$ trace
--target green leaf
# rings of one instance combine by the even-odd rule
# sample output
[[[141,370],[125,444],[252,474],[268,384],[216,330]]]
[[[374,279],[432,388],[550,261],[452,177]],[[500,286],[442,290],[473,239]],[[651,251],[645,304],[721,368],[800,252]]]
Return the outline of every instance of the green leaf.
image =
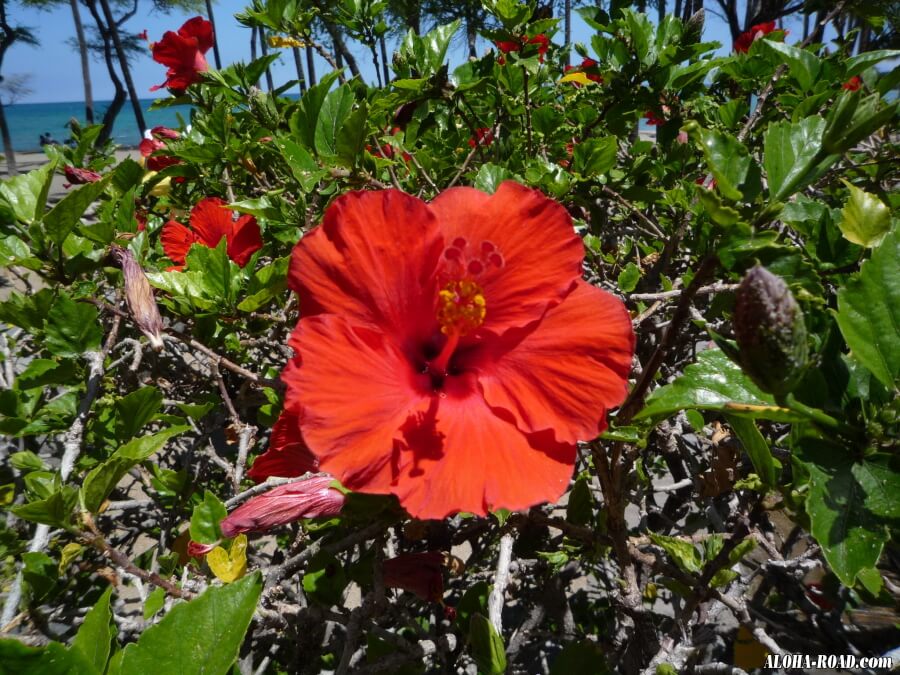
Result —
[[[488,675],[502,675],[506,670],[507,664],[503,640],[489,620],[479,613],[471,615],[468,634],[471,656],[476,663],[481,673]]]
[[[166,594],[165,589],[158,587],[148,595],[144,604],[143,613],[144,619],[148,620],[161,610],[165,604]]]
[[[634,290],[640,278],[641,274],[640,268],[634,262],[629,262],[618,275],[617,283],[621,291],[625,293],[630,293]]]
[[[851,242],[866,247],[873,248],[878,246],[882,241],[891,227],[891,216],[889,207],[876,196],[858,188],[845,180],[842,180],[851,192],[841,212],[842,217],[839,226],[844,237]]]
[[[795,414],[776,405],[773,398],[760,390],[725,353],[717,349],[709,349],[698,353],[697,362],[685,368],[684,374],[673,382],[657,389],[648,398],[645,406],[634,419],[662,419],[674,413],[687,408],[711,410],[749,417],[788,421],[796,419]]]
[[[849,280],[838,292],[838,324],[854,358],[871,371],[880,382],[890,389],[895,389],[900,375],[900,228],[895,227],[885,238],[881,245],[873,251],[871,259],[864,263],[859,274]]]
[[[853,451],[827,439],[806,437],[794,446],[795,455],[809,472],[809,490],[805,508],[811,519],[811,532],[822,548],[827,562],[843,584],[852,587],[859,572],[874,567],[889,536],[888,525],[900,516],[900,503],[896,498],[900,485],[900,473],[890,467],[888,455],[873,455],[860,462]]]
[[[46,499],[29,502],[12,508],[12,513],[25,520],[57,527],[65,527],[69,525],[69,520],[77,502],[77,490],[68,486],[63,486],[62,488]]]
[[[814,175],[813,171],[820,157],[825,120],[820,117],[808,117],[795,124],[786,121],[770,124],[765,132],[764,145],[765,149],[764,166],[767,174],[771,199],[775,201],[781,201],[804,186],[805,180]]]
[[[47,212],[43,219],[44,228],[50,240],[60,246],[69,234],[76,226],[87,209],[105,190],[112,176],[110,174],[98,181],[84,185],[71,191]]]
[[[321,551],[310,560],[302,580],[303,589],[315,601],[327,606],[340,603],[345,589],[349,581],[343,566],[334,555],[326,551]]]
[[[729,415],[727,419],[751,460],[758,475],[765,485],[773,488],[777,486],[777,480],[775,462],[767,442],[752,419]]]
[[[747,177],[751,161],[750,155],[745,145],[729,134],[717,131],[701,129],[697,128],[700,143],[710,171],[716,180],[718,189],[726,198],[737,201],[744,197],[739,189]]]
[[[574,166],[575,171],[585,176],[593,176],[605,174],[615,166],[618,147],[618,139],[612,135],[602,138],[591,138],[575,145],[573,150]]]
[[[97,671],[103,672],[110,654],[111,640],[114,633],[110,624],[112,616],[109,604],[113,588],[110,585],[87,614],[72,643],[72,649],[80,651],[87,661],[93,664]]]
[[[576,525],[585,525],[591,522],[593,515],[593,509],[594,499],[590,489],[590,484],[588,479],[583,476],[577,479],[570,493],[566,511],[566,520]]]
[[[230,307],[239,290],[241,282],[241,268],[227,256],[227,243],[224,238],[215,249],[200,245],[192,246],[186,258],[188,269],[193,272],[203,272],[199,280],[202,285],[202,292],[205,297],[216,300]]]
[[[485,163],[479,169],[474,180],[474,187],[489,194],[493,194],[503,181],[517,178],[516,174],[504,167],[490,163]]]
[[[147,629],[135,644],[130,644],[125,648],[121,663],[121,673],[152,673],[156,675],[182,675],[186,673],[196,673],[206,675],[223,675],[229,671],[237,656],[262,590],[262,576],[257,572],[228,585],[208,588],[201,596],[189,602],[175,605],[161,621]]]
[[[100,323],[98,310],[91,304],[73,301],[67,294],[61,294],[56,300],[48,313],[44,323],[46,338],[45,345],[50,352],[56,356],[73,357],[82,356],[85,352],[98,349],[103,336],[103,331]]]
[[[145,386],[117,400],[115,404],[116,414],[116,436],[121,442],[132,438],[155,416],[162,406],[163,394],[154,386]]]
[[[0,182],[0,202],[4,202],[12,211],[18,221],[29,225],[39,218],[43,213],[55,168],[55,162],[51,161],[38,169]]]
[[[845,61],[846,74],[848,78],[858,74],[870,67],[881,61],[900,57],[900,50],[874,50],[876,51],[866,52],[850,58]]]
[[[287,287],[287,272],[290,261],[290,255],[275,260],[256,271],[250,280],[247,291],[247,297],[238,304],[238,310],[252,312],[257,310],[278,296],[283,295]]]
[[[703,567],[703,561],[699,552],[692,543],[673,537],[666,536],[649,531],[648,535],[652,542],[665,550],[668,555],[682,571],[689,573],[699,573]]]
[[[490,591],[489,585],[483,581],[475,583],[466,590],[457,606],[457,615],[456,622],[463,632],[468,632],[470,619],[476,613],[483,613],[487,612],[487,603]]]
[[[353,92],[348,84],[344,84],[327,94],[323,102],[316,122],[315,133],[315,150],[321,155],[334,157],[338,155],[337,139],[339,131],[350,116],[355,99]]]
[[[115,168],[112,175],[112,182],[114,187],[121,193],[127,192],[134,187],[140,184],[145,172],[142,166],[131,158],[125,157]]]
[[[32,600],[38,604],[57,585],[59,574],[55,560],[45,553],[28,551],[22,555],[23,566],[22,571],[24,580],[29,586]]]
[[[40,270],[42,266],[41,260],[33,256],[30,248],[22,239],[14,235],[8,235],[0,239],[0,267],[21,266],[33,270]]]
[[[334,71],[322,77],[319,83],[309,88],[300,99],[297,112],[292,116],[289,126],[294,137],[299,139],[307,148],[312,150],[316,148],[315,137],[318,119],[323,102],[333,84],[337,79],[341,71]]]
[[[718,194],[712,190],[701,187],[698,191],[699,198],[704,210],[714,222],[727,227],[736,224],[740,219],[740,213],[735,209],[725,204]]]
[[[565,646],[553,662],[549,675],[606,675],[611,672],[607,664],[602,647],[594,641],[588,640],[570,643]]]
[[[273,141],[279,149],[294,177],[306,193],[312,191],[321,178],[327,174],[317,163],[306,149],[292,140],[279,137]]]
[[[365,101],[362,101],[349,115],[341,126],[335,138],[335,152],[339,158],[343,160],[345,165],[349,167],[355,166],[358,158],[364,147],[367,129],[368,109]]]
[[[30,647],[15,639],[0,639],[0,672],[11,675],[101,675],[101,671],[94,668],[91,662],[87,661],[79,650],[67,649],[60,643],[52,642],[42,647]]]
[[[59,361],[50,359],[33,359],[15,381],[20,389],[24,390],[32,388],[71,383],[76,376],[77,372],[76,365],[72,360],[64,359]]]
[[[202,501],[194,507],[190,523],[190,535],[192,540],[204,544],[214,544],[223,537],[218,523],[227,517],[227,509],[214,493],[206,490]]]
[[[762,44],[775,52],[777,56],[788,64],[791,74],[797,81],[803,91],[808,91],[816,81],[821,68],[821,60],[812,52],[780,42],[768,40],[762,40]]]
[[[190,426],[183,425],[172,427],[158,433],[137,438],[120,447],[110,458],[89,472],[84,481],[82,489],[82,497],[86,508],[92,512],[96,512],[121,479],[130,469],[162,449],[170,438],[190,430]]]

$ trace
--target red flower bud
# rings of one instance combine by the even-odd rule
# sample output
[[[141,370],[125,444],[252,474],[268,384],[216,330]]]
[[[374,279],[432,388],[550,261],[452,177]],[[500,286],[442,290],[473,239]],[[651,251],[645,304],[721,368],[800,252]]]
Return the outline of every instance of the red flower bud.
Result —
[[[101,179],[103,177],[99,173],[85,169],[67,165],[64,168],[65,177],[69,180],[71,184],[83,184],[95,182]]]
[[[111,253],[123,271],[125,290],[127,304],[133,319],[141,331],[145,334],[154,350],[158,352],[162,350],[164,346],[162,335],[162,320],[150,285],[143,271],[130,251],[121,247],[113,245],[111,249]]]
[[[335,515],[340,513],[346,498],[340,491],[330,487],[334,479],[328,475],[319,475],[300,481],[279,486],[247,501],[232,512],[220,525],[222,533],[229,538],[242,532],[263,531],[304,518],[310,518]]]
[[[443,595],[443,578],[444,554],[438,551],[431,552],[403,554],[383,562],[383,580],[386,587],[397,588],[411,592],[424,600],[436,602],[440,601]]]
[[[201,558],[215,548],[217,544],[203,544],[192,540],[188,543],[187,550],[188,555],[195,558]]]
[[[842,85],[842,88],[849,91],[856,91],[860,89],[862,81],[859,75],[855,75]]]

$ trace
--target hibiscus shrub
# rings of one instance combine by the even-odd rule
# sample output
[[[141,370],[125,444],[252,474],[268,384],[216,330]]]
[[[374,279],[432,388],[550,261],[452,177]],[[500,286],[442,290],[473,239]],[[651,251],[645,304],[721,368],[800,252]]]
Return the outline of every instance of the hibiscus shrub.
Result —
[[[394,80],[377,89],[336,69],[296,99],[255,86],[277,51],[251,63],[209,70],[210,25],[198,17],[152,46],[172,95],[157,104],[190,103],[190,126],[152,130],[135,159],[113,163],[92,129],[78,130],[78,147],[51,150],[48,165],[0,185],[0,262],[11,280],[0,305],[2,468],[3,633],[0,661],[14,672],[142,673],[445,672],[724,672],[761,666],[765,653],[878,655],[897,638],[888,608],[896,601],[897,439],[900,422],[900,230],[897,225],[896,103],[886,97],[899,76],[875,69],[897,51],[847,55],[851,42],[790,44],[774,25],[754,26],[725,57],[700,40],[700,23],[668,17],[658,26],[631,10],[584,12],[594,37],[568,55],[554,38],[558,23],[513,2],[490,2],[493,49],[450,70],[447,54],[457,23],[405,38],[393,58]],[[311,40],[311,15],[271,0],[240,15],[285,47]],[[376,5],[342,17],[348,31],[364,35],[379,19]],[[46,200],[53,172],[65,172],[71,190],[51,207]]]

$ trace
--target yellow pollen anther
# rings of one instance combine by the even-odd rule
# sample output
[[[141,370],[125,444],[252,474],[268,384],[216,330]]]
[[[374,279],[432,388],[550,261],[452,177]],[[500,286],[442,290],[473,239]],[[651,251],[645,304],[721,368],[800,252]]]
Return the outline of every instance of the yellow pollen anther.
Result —
[[[438,293],[438,301],[437,318],[443,334],[448,335],[454,332],[461,336],[471,332],[483,324],[486,314],[486,303],[482,288],[476,282],[466,279],[450,282]]]

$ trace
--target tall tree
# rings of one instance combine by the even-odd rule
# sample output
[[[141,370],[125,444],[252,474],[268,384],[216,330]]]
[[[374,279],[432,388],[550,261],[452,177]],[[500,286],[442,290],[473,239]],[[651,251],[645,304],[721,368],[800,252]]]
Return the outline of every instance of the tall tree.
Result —
[[[301,55],[299,47],[295,46],[292,49],[292,53],[294,60],[297,73],[300,95],[302,96],[306,87]]]
[[[37,45],[37,40],[31,30],[23,26],[9,24],[7,0],[0,0],[0,73],[2,73],[2,68],[6,53],[15,43],[27,44],[32,46]],[[17,171],[15,156],[2,98],[0,98],[0,132],[3,142],[5,158],[7,163],[9,175],[15,175]],[[3,78],[0,74],[0,83],[3,83]]]
[[[268,45],[265,30],[262,26],[258,26],[257,32],[262,56],[264,57],[268,55]],[[271,70],[268,66],[265,71],[267,90],[271,93],[274,89],[274,82]]]
[[[97,49],[101,52],[109,76],[114,88],[114,95],[112,101],[106,109],[101,123],[103,127],[97,139],[97,145],[103,145],[112,135],[115,119],[127,100],[127,92],[119,76],[115,66],[114,49],[110,32],[103,17],[98,8],[95,0],[87,0],[86,4],[94,21],[97,34],[100,42],[90,47]]]
[[[121,71],[132,105],[137,125],[142,136],[147,127],[145,123],[140,101],[137,95],[130,69],[127,54],[119,30],[119,25],[136,12],[137,5],[135,1],[133,10],[117,21],[113,14],[108,0],[99,0],[100,5],[120,66]]]
[[[312,46],[308,44],[305,49],[306,53],[307,63],[308,85],[311,87],[315,85],[317,80],[316,75],[314,59],[314,50]]]
[[[85,110],[85,119],[88,124],[94,124],[94,112],[88,48],[81,19],[78,0],[69,0],[76,32],[76,39],[80,57],[84,92]]]
[[[214,61],[217,69],[221,69],[221,62],[218,44],[218,36],[216,31],[212,0],[205,0],[206,10],[207,16],[213,28],[213,45]]]

